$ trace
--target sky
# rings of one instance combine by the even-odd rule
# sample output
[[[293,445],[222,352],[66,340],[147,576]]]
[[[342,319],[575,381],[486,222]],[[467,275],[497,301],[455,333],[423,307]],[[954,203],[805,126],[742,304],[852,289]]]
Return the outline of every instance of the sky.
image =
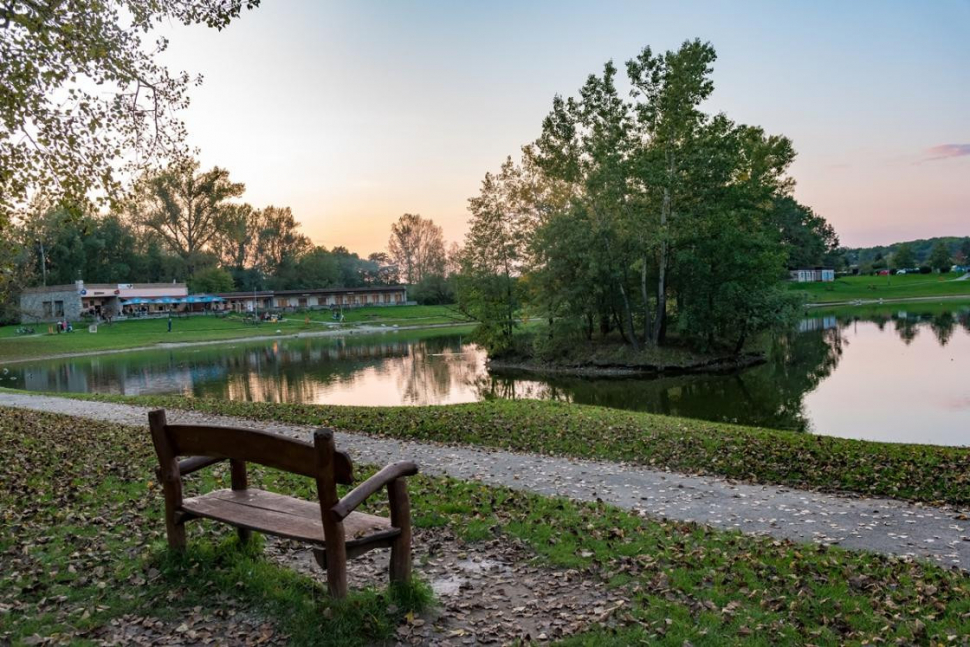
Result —
[[[611,58],[620,66],[647,45],[656,50],[676,49],[686,39],[710,40],[718,54],[713,76],[716,90],[704,108],[791,138],[799,155],[790,171],[796,182],[795,197],[830,221],[846,246],[866,246],[941,235],[970,235],[970,0],[814,2],[658,2],[570,1],[488,2],[266,0],[221,32],[201,27],[166,26],[161,30],[171,40],[163,60],[170,68],[204,75],[204,84],[192,89],[192,105],[181,113],[204,166],[226,166],[234,180],[246,183],[245,200],[255,206],[289,206],[314,242],[330,248],[340,244],[363,255],[386,248],[391,223],[404,213],[418,213],[442,226],[447,241],[461,241],[467,228],[467,200],[477,193],[483,176],[537,137],[555,94],[575,95],[588,74],[599,72]]]

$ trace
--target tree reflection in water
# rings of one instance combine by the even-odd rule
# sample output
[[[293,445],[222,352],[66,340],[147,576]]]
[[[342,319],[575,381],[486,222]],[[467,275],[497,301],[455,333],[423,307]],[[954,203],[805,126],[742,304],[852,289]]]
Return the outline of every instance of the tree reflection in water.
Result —
[[[519,373],[488,373],[482,349],[463,343],[462,336],[446,331],[362,337],[290,339],[64,359],[13,366],[5,386],[47,391],[68,391],[136,394],[175,393],[191,396],[254,401],[375,405],[426,405],[504,398],[548,399],[796,430],[811,429],[810,418],[819,412],[806,410],[806,396],[832,390],[818,386],[838,369],[852,338],[880,343],[877,355],[853,360],[852,374],[866,380],[893,368],[873,358],[892,349],[889,336],[898,337],[906,347],[915,343],[925,354],[928,339],[939,348],[953,348],[945,360],[970,344],[970,308],[911,303],[881,306],[868,311],[858,308],[806,318],[794,332],[771,339],[766,364],[729,374],[630,379],[551,378]],[[917,362],[911,372],[923,375],[923,365]],[[925,327],[930,333],[925,340],[915,341]],[[932,382],[932,366],[927,375],[915,379]],[[826,395],[829,410],[836,403]]]

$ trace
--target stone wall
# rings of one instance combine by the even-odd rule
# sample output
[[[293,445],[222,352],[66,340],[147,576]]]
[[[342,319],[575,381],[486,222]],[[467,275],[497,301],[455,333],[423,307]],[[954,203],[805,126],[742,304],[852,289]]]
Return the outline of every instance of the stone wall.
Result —
[[[82,307],[81,298],[76,289],[47,291],[41,290],[24,292],[20,297],[21,323],[28,324],[38,322],[50,322],[65,318],[70,321],[76,321],[80,319]],[[51,304],[45,308],[45,303]]]

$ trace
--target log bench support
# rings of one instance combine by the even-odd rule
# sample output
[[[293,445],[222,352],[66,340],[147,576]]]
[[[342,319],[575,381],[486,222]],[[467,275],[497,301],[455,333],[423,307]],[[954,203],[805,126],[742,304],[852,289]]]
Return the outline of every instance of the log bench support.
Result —
[[[359,485],[341,499],[337,496],[337,484],[351,485],[353,481],[353,465],[346,453],[336,450],[332,430],[322,429],[315,431],[312,444],[280,435],[253,430],[223,427],[167,424],[164,410],[149,412],[150,429],[159,464],[156,473],[164,494],[166,528],[169,546],[178,551],[186,547],[185,522],[198,518],[208,518],[236,526],[241,543],[249,541],[253,531],[304,541],[310,545],[317,563],[326,570],[330,594],[338,599],[347,595],[347,561],[377,548],[391,548],[389,575],[391,582],[407,582],[411,575],[411,534],[410,505],[404,478],[417,473],[418,467],[409,460],[389,465]],[[316,479],[318,502],[313,502],[248,487],[246,462],[253,462]],[[224,460],[230,461],[231,490],[219,490],[187,499],[183,497],[182,477]],[[383,488],[387,489],[390,511],[390,519],[355,511],[365,500]],[[179,456],[190,457],[180,461]]]

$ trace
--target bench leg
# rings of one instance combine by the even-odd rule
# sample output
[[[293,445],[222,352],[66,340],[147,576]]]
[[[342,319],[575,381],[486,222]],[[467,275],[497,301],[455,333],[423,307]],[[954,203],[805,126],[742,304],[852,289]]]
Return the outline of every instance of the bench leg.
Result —
[[[329,593],[333,597],[339,599],[346,597],[348,592],[347,573],[347,561],[346,548],[343,541],[339,541],[327,544],[326,567]]]
[[[246,463],[244,461],[236,459],[230,459],[230,464],[231,486],[233,491],[245,491],[248,487],[248,483]],[[251,529],[242,528],[238,528],[237,532],[240,543],[245,544],[251,539],[252,533]]]
[[[401,533],[394,541],[391,547],[391,554],[389,570],[390,582],[406,582],[410,580],[412,567],[411,542],[410,503],[404,479],[397,479],[388,484],[391,519],[392,526],[400,529]]]
[[[177,550],[184,550],[187,544],[185,526],[181,520],[177,520],[174,514],[166,513],[166,527],[168,544],[170,548]]]

